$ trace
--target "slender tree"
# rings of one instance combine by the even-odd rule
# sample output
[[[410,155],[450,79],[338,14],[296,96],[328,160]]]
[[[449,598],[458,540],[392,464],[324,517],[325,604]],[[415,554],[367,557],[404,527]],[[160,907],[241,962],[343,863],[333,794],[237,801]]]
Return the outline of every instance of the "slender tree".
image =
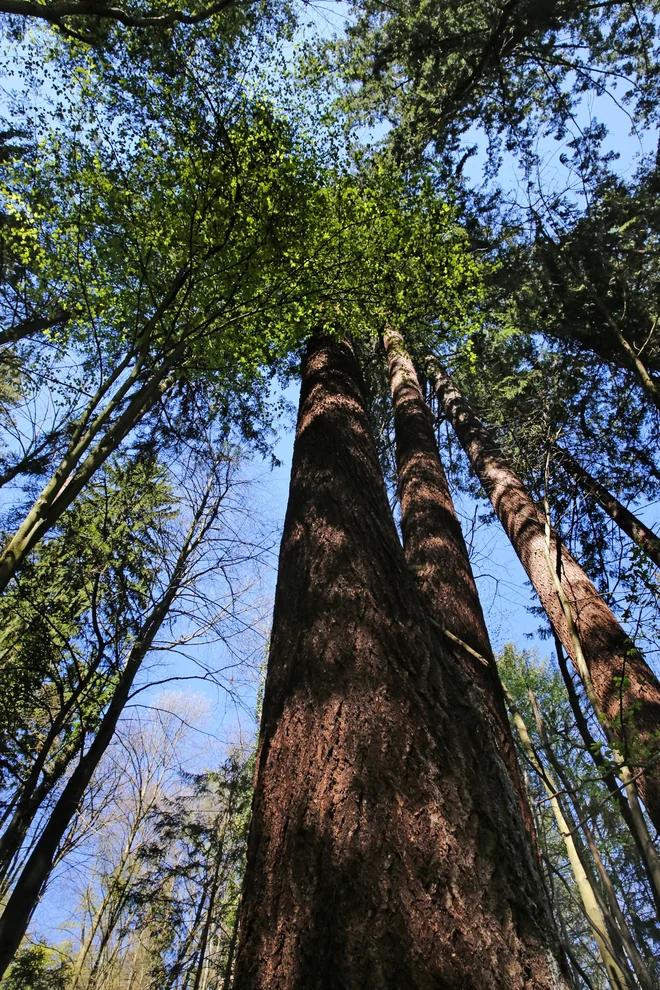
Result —
[[[582,710],[576,689],[570,674],[561,643],[555,633],[555,642],[557,658],[576,726],[585,748],[601,774],[603,782],[607,787],[611,797],[618,805],[621,816],[634,840],[646,870],[655,904],[656,913],[660,916],[660,891],[655,883],[656,871],[654,857],[648,858],[649,846],[645,829],[640,829],[637,816],[633,814],[629,802],[616,777],[613,766],[603,753],[599,744],[592,734],[587,719]]]
[[[634,986],[656,987],[658,977],[657,966],[659,934],[650,887],[632,841],[611,799],[609,782],[600,774],[595,775],[589,753],[585,749],[580,728],[573,722],[571,708],[560,674],[547,659],[541,660],[533,653],[517,651],[509,644],[498,659],[502,679],[519,717],[524,721],[528,740],[513,726],[523,765],[527,769],[526,782],[535,816],[542,856],[542,864],[555,916],[574,960],[585,970],[596,988],[606,985],[594,930],[585,915],[585,906],[571,862],[576,857],[584,872],[577,868],[590,889],[585,891],[606,924],[600,928],[622,969],[634,968]],[[577,986],[589,985],[582,975],[577,976]],[[564,823],[560,824],[555,811],[559,811]],[[570,855],[566,839],[574,847]]]
[[[431,364],[440,406],[456,433],[538,595],[552,625],[585,684],[591,700],[616,739],[624,762],[633,767],[642,766],[637,784],[655,826],[660,828],[660,762],[657,757],[660,740],[660,685],[653,672],[620,625],[581,567],[568,551],[494,445],[486,429],[474,414],[450,376],[433,360]]]
[[[528,759],[542,780],[555,817],[558,829],[563,840],[583,906],[585,914],[591,928],[613,990],[625,990],[631,986],[626,977],[625,963],[619,958],[609,936],[605,920],[593,882],[586,868],[575,838],[573,824],[567,820],[566,814],[559,796],[559,789],[549,772],[543,767],[537,757],[524,721],[510,694],[507,699],[514,723]]]
[[[519,796],[521,810],[531,838],[535,842],[533,820],[527,799],[504,703],[504,696],[465,542],[455,510],[434,434],[433,416],[423,397],[413,362],[398,331],[388,327],[383,337],[387,358],[393,404],[402,535],[406,559],[415,576],[426,612],[456,647],[456,656],[470,678],[483,692],[484,705],[492,720],[502,755]]]
[[[310,342],[305,360],[290,493],[280,557],[273,630],[266,685],[234,988],[246,988],[395,987],[564,987],[557,960],[555,936],[532,852],[508,775],[484,715],[480,696],[425,619],[396,533],[366,416],[358,366],[348,344],[319,336]]]

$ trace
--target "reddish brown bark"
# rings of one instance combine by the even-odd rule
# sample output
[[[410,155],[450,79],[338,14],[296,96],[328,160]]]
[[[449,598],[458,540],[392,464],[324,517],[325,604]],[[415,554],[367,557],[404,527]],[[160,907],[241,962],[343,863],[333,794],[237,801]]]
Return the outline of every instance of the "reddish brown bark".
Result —
[[[597,480],[586,471],[582,466],[568,451],[556,446],[559,461],[574,477],[585,493],[593,498],[617,524],[645,553],[656,565],[660,568],[660,538],[628,509]]]
[[[415,369],[400,333],[389,328],[384,337],[393,403],[401,521],[405,557],[415,577],[427,614],[443,629],[448,630],[488,661],[488,666],[468,652],[453,644],[448,644],[448,650],[483,693],[483,708],[488,714],[503,758],[515,787],[528,833],[536,849],[534,824],[516,754],[502,688],[462,530],[456,514],[435,438],[432,414],[424,400]]]
[[[326,338],[312,341],[305,361],[289,501],[280,556],[272,640],[266,686],[234,990],[401,990],[553,988],[564,984],[555,964],[553,927],[511,785],[473,688],[426,623],[393,523],[362,398],[356,362],[348,346]]]
[[[656,828],[660,828],[660,766],[657,756],[660,743],[660,683],[583,570],[552,530],[550,536],[550,559],[559,572],[579,635],[585,659],[598,700],[614,734],[621,741],[623,754],[634,765],[641,746],[648,767],[638,780],[640,792]],[[436,392],[445,414],[453,426],[507,534],[537,593],[543,607],[564,648],[578,670],[574,646],[548,563],[546,552],[545,520],[520,481],[497,450],[488,432],[472,411],[456,386],[444,370],[434,364]]]

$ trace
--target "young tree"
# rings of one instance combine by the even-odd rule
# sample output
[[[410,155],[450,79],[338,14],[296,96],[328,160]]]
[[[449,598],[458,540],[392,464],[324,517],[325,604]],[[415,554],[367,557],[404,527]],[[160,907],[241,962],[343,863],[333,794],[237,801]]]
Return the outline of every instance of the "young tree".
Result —
[[[140,688],[135,682],[147,658],[158,644],[157,639],[171,620],[171,611],[178,598],[191,594],[194,587],[205,579],[210,567],[225,567],[229,575],[235,564],[231,557],[239,543],[239,560],[245,561],[245,548],[240,545],[240,531],[231,531],[225,539],[221,531],[224,500],[232,484],[226,472],[227,453],[221,447],[213,452],[211,463],[190,461],[188,479],[190,504],[186,530],[164,534],[166,549],[157,584],[150,591],[132,635],[122,645],[126,648],[116,664],[115,673],[105,698],[95,700],[98,707],[97,723],[87,734],[76,763],[46,814],[8,897],[0,921],[0,970],[4,973],[20,943],[42,891],[47,882],[60,846],[77,815],[79,806],[115,733],[118,722],[127,704]],[[227,618],[239,604],[230,583],[228,605],[222,610]],[[199,484],[199,473],[205,463],[208,470],[205,483]]]
[[[83,498],[63,516],[58,532],[35,553],[15,585],[0,599],[2,668],[0,692],[3,702],[1,783],[4,794],[0,848],[0,890],[6,891],[16,870],[15,859],[33,823],[96,728],[122,668],[123,658],[138,630],[150,596],[156,591],[163,560],[163,534],[175,515],[174,494],[163,467],[148,454],[130,461],[115,458],[98,476]]]
[[[601,937],[605,955],[612,954],[624,978],[624,986],[655,986],[657,979],[657,927],[650,889],[637,850],[618,813],[607,783],[594,775],[590,752],[586,749],[558,672],[546,661],[541,662],[526,651],[518,652],[509,644],[498,661],[506,688],[523,759],[529,770],[527,781],[538,829],[546,879],[556,917],[576,973],[577,986],[616,986],[617,976],[606,977],[596,942]],[[592,912],[594,928],[586,912]]]

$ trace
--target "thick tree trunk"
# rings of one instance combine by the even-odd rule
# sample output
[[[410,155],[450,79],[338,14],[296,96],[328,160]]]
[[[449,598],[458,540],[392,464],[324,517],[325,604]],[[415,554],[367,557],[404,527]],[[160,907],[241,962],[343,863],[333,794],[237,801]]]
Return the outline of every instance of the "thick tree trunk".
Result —
[[[398,332],[388,328],[384,337],[393,403],[402,533],[406,560],[415,577],[426,612],[439,627],[465,643],[484,660],[455,645],[449,648],[470,678],[483,692],[483,706],[490,719],[503,757],[518,795],[521,810],[530,838],[536,847],[534,824],[514,746],[501,684],[462,531],[456,514],[435,438],[432,414],[424,400],[413,363]]]
[[[660,568],[660,538],[628,509],[597,480],[590,475],[569,452],[560,447],[556,446],[559,461],[576,480],[584,492],[598,503],[629,538],[634,541],[656,565]]]
[[[660,762],[657,757],[660,742],[660,684],[582,568],[562,544],[554,530],[550,530],[549,561],[557,570],[581,644],[591,683],[604,717],[620,745],[623,758],[634,766],[641,761],[649,766],[638,779],[640,792],[656,828],[660,828]],[[544,517],[519,480],[496,449],[492,439],[446,372],[434,362],[433,369],[437,394],[442,408],[454,428],[503,526],[535,589],[553,627],[580,675],[584,678],[574,641],[549,563]]]
[[[554,988],[565,986],[555,959],[554,930],[515,796],[486,719],[479,710],[480,696],[427,623],[397,537],[366,416],[355,359],[348,345],[321,337],[310,344],[305,362],[288,509],[282,542],[241,917],[234,990],[401,990]]]

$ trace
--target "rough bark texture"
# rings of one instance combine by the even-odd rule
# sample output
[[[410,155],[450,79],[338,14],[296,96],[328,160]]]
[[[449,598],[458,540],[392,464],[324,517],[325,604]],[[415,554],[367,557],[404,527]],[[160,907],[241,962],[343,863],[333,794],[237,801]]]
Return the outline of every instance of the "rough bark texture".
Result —
[[[568,451],[556,446],[559,461],[576,480],[585,493],[594,499],[617,524],[646,554],[656,565],[660,568],[660,538],[628,509],[597,480],[586,471],[582,466]]]
[[[355,359],[347,345],[325,338],[312,341],[305,361],[288,509],[282,543],[241,918],[234,990],[399,990],[555,988],[565,986],[555,961],[554,931],[513,790],[487,722],[478,711],[477,693],[428,626],[396,535],[364,407]]]
[[[437,624],[455,635],[488,661],[488,666],[466,651],[456,647],[451,650],[471,680],[483,693],[483,710],[488,715],[503,758],[512,779],[529,836],[536,850],[536,839],[533,820],[516,754],[501,683],[460,523],[456,514],[435,438],[432,414],[424,400],[414,365],[407,351],[401,334],[389,328],[384,337],[393,402],[401,523],[406,560],[415,578],[425,611]]]
[[[615,735],[621,741],[624,757],[629,749],[634,764],[636,748],[640,743],[651,761],[647,771],[637,779],[639,788],[655,827],[660,829],[660,763],[657,758],[660,736],[660,684],[584,571],[551,530],[550,559],[559,572],[579,634],[585,659],[597,697]],[[492,439],[445,371],[434,365],[436,391],[445,414],[454,427],[459,439],[539,597],[542,605],[563,646],[577,668],[574,646],[548,564],[544,518],[523,486],[496,448]]]

